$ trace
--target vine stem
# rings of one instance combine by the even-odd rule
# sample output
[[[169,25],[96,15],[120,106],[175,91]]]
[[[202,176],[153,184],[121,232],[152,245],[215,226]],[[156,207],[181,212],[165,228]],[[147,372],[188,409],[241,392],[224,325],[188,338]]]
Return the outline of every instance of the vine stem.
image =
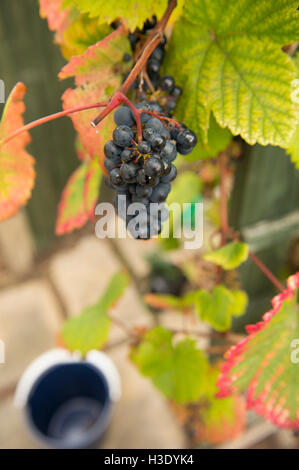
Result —
[[[220,170],[220,177],[221,175],[220,182],[220,229],[221,239],[220,246],[225,245],[227,237],[229,230],[228,218],[227,201],[227,181],[226,154],[225,152],[221,152],[218,157],[218,159]],[[223,271],[221,266],[218,266],[217,271],[217,279],[216,283],[219,284],[221,283],[222,273]]]
[[[227,157],[225,152],[221,152],[219,155],[220,177],[220,212],[221,228],[220,228],[222,240],[221,241],[221,246],[223,246],[228,238],[229,238],[235,241],[240,241],[239,237],[235,235],[229,225],[228,221],[227,198],[227,172],[226,161]],[[251,260],[279,291],[284,291],[284,286],[276,277],[254,253],[250,249],[249,253],[249,257]],[[221,276],[221,271],[220,272],[220,278]],[[219,273],[218,278],[219,280]]]
[[[220,245],[225,245],[226,238],[229,231],[228,217],[227,202],[227,176],[226,159],[227,157],[225,152],[221,152],[219,155],[219,162],[221,178],[220,181],[220,212],[221,234],[222,240]]]
[[[254,263],[268,278],[277,288],[279,291],[283,291],[285,289],[283,285],[276,277],[264,264],[252,251],[249,251],[249,257]]]
[[[28,131],[34,128],[46,123],[65,116],[68,116],[74,113],[81,112],[85,110],[88,110],[96,108],[103,107],[107,106],[107,103],[95,103],[91,104],[78,107],[70,108],[66,110],[49,115],[31,122],[17,129],[6,137],[0,141],[0,145],[3,145],[24,132]]]
[[[113,95],[106,109],[95,118],[91,123],[94,128],[111,112],[123,102],[125,102],[129,106],[128,102],[124,101],[129,99],[125,96],[131,86],[137,77],[143,70],[148,59],[156,47],[161,42],[165,28],[173,10],[177,4],[177,0],[170,0],[167,8],[163,16],[154,29],[152,34],[147,41],[139,58],[125,81],[118,91]],[[135,117],[140,116],[140,114],[132,109],[133,104],[129,101],[131,105],[130,107],[134,113]],[[138,123],[136,119],[137,127],[138,129]]]

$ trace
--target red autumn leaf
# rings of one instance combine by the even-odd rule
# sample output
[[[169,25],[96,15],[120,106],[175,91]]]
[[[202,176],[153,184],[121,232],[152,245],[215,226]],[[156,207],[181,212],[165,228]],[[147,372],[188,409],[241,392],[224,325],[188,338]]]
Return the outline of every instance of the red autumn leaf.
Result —
[[[108,36],[103,40],[90,47],[82,54],[77,56],[73,56],[70,61],[60,72],[59,77],[62,79],[74,76],[75,78],[76,89],[67,89],[62,98],[64,109],[76,106],[83,106],[92,103],[103,102],[107,102],[113,92],[119,88],[122,78],[121,72],[124,65],[122,61],[122,57],[129,49],[129,44],[124,32],[123,28],[119,28]],[[80,137],[81,143],[83,147],[89,155],[91,159],[97,158],[103,168],[104,153],[103,151],[104,143],[111,138],[112,131],[114,126],[113,122],[113,118],[110,114],[95,130],[90,124],[96,114],[96,110],[90,110],[79,113],[76,113],[71,116],[74,126]],[[116,69],[119,70],[119,74],[115,73]]]
[[[69,17],[71,12],[71,8],[63,8],[63,0],[40,0],[40,16],[47,19],[48,23],[49,29],[56,32],[55,39],[59,44],[62,40],[63,33],[71,22]]]
[[[32,189],[34,185],[35,174],[34,167],[34,158],[24,149],[31,142],[30,133],[26,132],[6,143],[1,145],[1,139],[3,139],[20,127],[24,126],[23,115],[25,109],[25,105],[23,99],[26,92],[26,88],[24,84],[19,82],[12,91],[6,103],[0,124],[0,220],[8,218],[12,216],[18,211],[19,207],[25,204],[30,197]]]
[[[102,173],[97,161],[95,160],[91,161],[89,160],[83,162],[74,172],[69,179],[62,194],[58,209],[58,214],[56,224],[56,234],[60,235],[68,233],[83,226],[89,218],[93,216],[96,203],[97,202]]]
[[[277,426],[293,429],[299,428],[299,373],[297,361],[292,359],[294,340],[299,342],[299,323],[297,297],[297,292],[299,285],[299,272],[289,278],[287,282],[287,289],[272,300],[272,309],[264,315],[262,320],[256,324],[247,326],[248,336],[225,354],[226,361],[221,369],[221,373],[218,379],[218,397],[225,397],[235,392],[241,392],[247,389],[247,407],[253,409],[259,414],[270,420]]]

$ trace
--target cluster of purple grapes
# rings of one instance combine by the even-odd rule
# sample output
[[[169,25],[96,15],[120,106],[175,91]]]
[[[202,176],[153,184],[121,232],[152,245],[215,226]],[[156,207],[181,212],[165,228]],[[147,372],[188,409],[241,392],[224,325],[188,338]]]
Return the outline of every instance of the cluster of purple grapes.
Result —
[[[197,142],[196,135],[182,123],[175,125],[172,121],[167,119],[175,108],[177,99],[182,93],[181,88],[175,85],[174,79],[170,76],[159,77],[161,62],[163,58],[166,40],[154,50],[147,64],[147,70],[150,80],[159,87],[155,101],[151,101],[152,97],[143,93],[142,100],[135,107],[140,110],[140,117],[142,129],[142,140],[138,139],[136,122],[134,112],[127,106],[121,106],[114,112],[114,119],[117,126],[113,133],[113,139],[106,143],[104,149],[105,156],[104,165],[107,170],[106,185],[118,191],[114,203],[119,216],[125,219],[127,228],[135,238],[148,239],[162,231],[162,222],[168,218],[168,211],[165,205],[165,201],[171,189],[171,182],[176,178],[177,170],[173,163],[179,153],[185,155],[192,151]],[[129,224],[135,215],[120,209],[120,201],[125,201],[127,208],[133,203],[139,203],[138,210],[138,224]],[[129,38],[133,49],[136,47],[140,34],[133,33]],[[151,21],[145,23],[143,34],[154,26],[156,21],[153,17]],[[159,62],[159,67],[152,67]]]

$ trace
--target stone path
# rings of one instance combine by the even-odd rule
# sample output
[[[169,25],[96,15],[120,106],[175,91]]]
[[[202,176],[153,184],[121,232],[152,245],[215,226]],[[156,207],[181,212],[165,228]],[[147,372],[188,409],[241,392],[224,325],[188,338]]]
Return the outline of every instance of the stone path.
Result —
[[[41,272],[30,274],[27,280],[20,280],[33,265],[33,248],[28,227],[23,215],[19,215],[4,226],[0,226],[0,253],[7,252],[2,266],[0,262],[0,282],[6,275],[6,281],[0,291],[0,339],[6,343],[6,363],[0,365],[0,448],[37,448],[25,430],[20,412],[13,406],[13,392],[19,377],[30,362],[43,352],[55,346],[56,336],[65,317],[78,314],[83,308],[96,301],[103,291],[109,279],[121,266],[116,251],[125,251],[127,258],[134,254],[136,276],[145,275],[145,267],[138,241],[128,241],[127,250],[123,240],[117,250],[106,240],[97,240],[94,235],[85,235],[70,248],[61,250],[52,257]],[[148,380],[142,377],[128,359],[129,351],[124,332],[114,325],[111,332],[107,352],[118,367],[122,379],[123,395],[116,408],[112,423],[102,445],[106,448],[185,448],[187,444],[185,436],[163,397],[157,392]],[[113,313],[128,324],[137,325],[151,325],[152,316],[146,311],[133,284],[118,304]],[[19,269],[9,242],[9,231],[14,243],[18,245],[15,256],[22,259],[22,243],[24,251],[24,258]],[[23,236],[16,239],[15,230]]]

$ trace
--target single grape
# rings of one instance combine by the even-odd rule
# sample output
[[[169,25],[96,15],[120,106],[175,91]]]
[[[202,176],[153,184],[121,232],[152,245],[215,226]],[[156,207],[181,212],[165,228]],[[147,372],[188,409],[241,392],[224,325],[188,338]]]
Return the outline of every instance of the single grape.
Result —
[[[161,177],[166,176],[170,173],[172,165],[169,161],[166,160],[161,158],[162,167],[161,176]]]
[[[170,192],[171,186],[169,183],[160,183],[158,186],[153,189],[153,192],[150,198],[150,201],[155,203],[159,203],[165,200]]]
[[[129,126],[125,125],[120,125],[114,129],[113,136],[114,143],[120,147],[128,147],[131,143],[132,140],[134,136],[134,134],[132,130]]]
[[[151,152],[151,145],[146,141],[141,141],[138,145],[137,147],[138,151],[142,154],[147,154]]]
[[[117,187],[121,186],[125,183],[124,182],[120,174],[120,168],[114,168],[110,173],[110,184],[111,182],[112,186]]]
[[[161,158],[166,160],[170,162],[176,159],[177,153],[176,145],[170,141],[167,141],[162,149],[160,153]]]
[[[178,144],[177,145],[177,150],[179,154],[183,155],[187,155],[191,153],[193,149],[194,148],[187,148],[182,146]]]
[[[115,168],[117,167],[117,163],[114,162],[114,160],[106,158],[104,160],[104,165],[108,172],[110,172]]]
[[[163,135],[156,133],[155,133],[150,140],[150,143],[153,148],[157,150],[161,150],[165,145],[166,141],[166,137]]]
[[[170,133],[164,126],[163,128],[159,133],[167,139],[165,140],[169,140],[170,138]]]
[[[163,169],[163,165],[160,159],[153,157],[151,157],[145,162],[144,169],[146,175],[152,177],[156,177],[160,175],[162,173]]]
[[[156,179],[147,175],[146,174],[144,168],[143,168],[138,171],[138,172],[136,180],[137,184],[144,186],[154,186],[156,182]]]
[[[110,141],[106,142],[104,146],[104,153],[107,158],[109,158],[113,159],[118,156],[120,156],[121,151],[122,149],[115,144],[111,139]]]
[[[161,67],[161,63],[157,60],[153,58],[152,58],[148,60],[147,65],[147,71],[151,76],[152,74],[154,75],[159,73]]]
[[[135,157],[133,151],[126,149],[124,150],[123,150],[120,157],[123,162],[128,163],[135,159]]]
[[[146,110],[147,111],[151,111],[150,105],[147,103],[139,103],[141,104],[137,104],[136,107],[138,109]],[[142,124],[144,124],[152,117],[149,114],[145,113],[141,113],[140,118]]]
[[[178,99],[182,94],[182,88],[176,85],[176,87],[175,85],[172,91],[171,94],[175,99]]]
[[[153,136],[156,133],[154,129],[150,128],[147,128],[143,130],[143,138],[148,141],[150,141],[150,140]]]
[[[162,62],[164,54],[164,49],[159,44],[154,50],[150,57],[150,59],[154,59],[158,61],[160,63]]]
[[[142,186],[137,184],[135,187],[136,195],[139,197],[144,197],[148,198],[151,196],[153,189],[152,187],[146,186]]]
[[[137,180],[136,179],[138,168],[135,164],[131,162],[132,163],[123,163],[121,167],[120,168],[120,174],[123,180],[124,181],[128,183],[133,183]]]
[[[177,135],[177,142],[179,145],[187,150],[187,149],[194,148],[197,142],[197,138],[193,131],[189,130],[190,129],[186,129],[182,131]]]
[[[169,183],[175,179],[177,175],[177,169],[173,164],[169,164],[171,165],[169,173],[166,175],[161,177],[161,182],[164,183]]]
[[[146,126],[145,124],[146,129],[150,128],[156,131],[157,132],[161,131],[163,128],[164,127],[162,121],[157,118],[152,117],[147,121]]]
[[[116,125],[120,126],[121,125],[125,125],[131,127],[135,122],[133,118],[132,112],[130,108],[126,106],[122,106],[118,108],[117,108],[115,112],[114,113],[114,120],[116,124]]]
[[[174,78],[169,75],[165,75],[167,76],[162,77],[160,81],[160,88],[164,91],[171,94],[174,88],[175,84]]]

